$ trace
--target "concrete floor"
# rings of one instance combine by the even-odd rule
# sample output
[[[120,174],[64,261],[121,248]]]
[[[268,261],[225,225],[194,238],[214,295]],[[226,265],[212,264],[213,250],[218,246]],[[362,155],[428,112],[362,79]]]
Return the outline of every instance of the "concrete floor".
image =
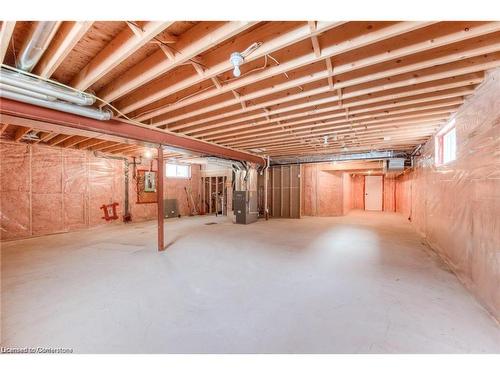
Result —
[[[352,211],[347,217],[332,218],[274,219],[245,226],[232,224],[224,217],[196,217],[166,220],[166,236],[171,242],[167,251],[161,254],[155,252],[156,224],[152,222],[117,226],[6,243],[2,245],[2,346],[56,347],[73,348],[75,352],[100,353],[465,353],[500,352],[500,328],[458,281],[427,249],[403,217],[395,214]]]

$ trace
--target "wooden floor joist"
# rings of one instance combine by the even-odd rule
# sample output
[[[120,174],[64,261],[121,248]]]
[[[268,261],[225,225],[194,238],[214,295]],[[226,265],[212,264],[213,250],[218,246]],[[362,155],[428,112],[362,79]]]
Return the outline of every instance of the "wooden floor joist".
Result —
[[[91,90],[120,111],[120,120],[81,122],[74,117],[1,99],[3,113],[27,122],[3,123],[0,132],[4,139],[122,155],[140,155],[149,144],[165,143],[205,155],[214,155],[262,163],[265,156],[300,155],[358,150],[389,149],[408,151],[417,143],[427,140],[439,126],[446,123],[483,80],[487,71],[500,67],[500,21],[317,21],[208,21],[186,22],[164,21],[64,21],[33,71],[42,77],[48,77],[81,90]],[[14,66],[20,49],[30,34],[24,22],[2,22],[0,26],[0,58],[5,64]],[[240,75],[234,77],[230,54],[245,51]],[[41,123],[52,124],[54,129],[36,125]],[[260,156],[247,152],[258,149]],[[107,106],[102,101],[95,106]]]

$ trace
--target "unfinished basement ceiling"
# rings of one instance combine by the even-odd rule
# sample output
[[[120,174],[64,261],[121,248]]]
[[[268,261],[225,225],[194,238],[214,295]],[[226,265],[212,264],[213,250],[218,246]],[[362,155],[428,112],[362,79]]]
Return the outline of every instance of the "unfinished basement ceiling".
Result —
[[[500,66],[500,22],[313,22],[181,22],[98,21],[92,22],[62,22],[48,49],[33,71],[79,89],[94,92],[129,118],[166,131],[187,135],[217,144],[272,157],[381,150],[410,151],[427,140],[452,117],[457,109],[482,81],[486,70]],[[5,64],[14,65],[20,49],[28,37],[32,22],[3,22],[1,40],[10,42],[4,56],[0,56]],[[240,77],[234,77],[229,56],[234,52],[241,52],[254,43],[261,43],[242,63]],[[64,139],[56,135],[52,139],[59,144],[88,141],[82,138]],[[120,150],[119,145],[109,144],[110,150]]]

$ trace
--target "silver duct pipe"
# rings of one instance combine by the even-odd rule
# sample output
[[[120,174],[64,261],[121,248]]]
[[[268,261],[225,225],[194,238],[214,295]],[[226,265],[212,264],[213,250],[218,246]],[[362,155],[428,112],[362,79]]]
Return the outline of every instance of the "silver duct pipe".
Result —
[[[55,101],[56,99],[55,97],[42,94],[28,90],[19,87],[13,86],[8,85],[0,82],[0,90],[3,90],[25,95],[44,100],[51,101]]]
[[[31,29],[30,34],[20,52],[16,67],[22,70],[30,72],[38,62],[47,48],[55,34],[61,22],[59,21],[39,21]]]
[[[279,165],[309,163],[319,162],[340,161],[365,160],[369,160],[386,159],[398,157],[404,158],[408,157],[407,153],[400,151],[372,151],[368,152],[364,152],[348,154],[311,155],[292,157],[273,157],[271,161],[271,165]]]
[[[0,72],[0,83],[20,88],[26,90],[31,91],[80,105],[91,105],[95,102],[95,98],[88,94],[67,89],[60,86],[24,75],[21,73],[14,72],[7,69],[2,68]]]
[[[210,163],[222,166],[223,167],[229,168],[233,169],[235,166],[238,170],[242,168],[242,163],[238,161],[223,159],[215,157],[205,157],[206,160]]]
[[[90,107],[84,107],[59,101],[48,101],[10,91],[4,90],[0,90],[0,97],[2,97],[30,104],[74,114],[99,120],[109,120],[112,115],[111,111],[105,110],[100,110]]]

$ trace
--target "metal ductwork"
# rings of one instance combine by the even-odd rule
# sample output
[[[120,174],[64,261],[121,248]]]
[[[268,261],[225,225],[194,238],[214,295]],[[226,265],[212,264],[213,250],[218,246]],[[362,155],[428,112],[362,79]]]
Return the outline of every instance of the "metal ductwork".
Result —
[[[391,159],[384,160],[384,172],[396,172],[403,171],[405,167],[405,158],[389,158]]]
[[[92,105],[95,101],[94,97],[85,93],[72,90],[38,79],[2,68],[0,75],[0,82],[2,84],[2,89],[16,92],[31,96],[35,93],[42,94],[53,98],[80,105]],[[24,92],[21,92],[17,89],[22,89],[33,93],[28,94]],[[44,99],[48,101],[52,99]]]
[[[39,93],[15,86],[8,85],[1,82],[0,81],[0,91],[8,91],[32,97],[48,101],[55,101],[56,99],[55,97],[44,94]],[[0,80],[1,81],[1,77]]]
[[[332,161],[342,161],[365,160],[377,160],[395,158],[407,158],[408,156],[405,152],[397,151],[370,151],[372,152],[367,152],[347,154],[313,155],[292,157],[280,157],[272,158],[271,165],[301,164],[302,163],[327,162]]]
[[[205,157],[205,159],[209,162],[207,163],[218,165],[226,168],[233,169],[235,168],[239,170],[243,168],[243,166],[242,162],[234,160],[225,159],[214,157]]]
[[[107,120],[111,119],[112,115],[111,111],[107,110],[101,110],[90,107],[85,107],[60,101],[49,101],[11,91],[0,89],[0,97],[14,100],[38,106],[57,110],[91,118],[98,120]]]
[[[95,96],[40,79],[23,72],[2,68],[0,72],[0,97],[14,100],[38,106],[87,117],[98,120],[109,120],[112,116],[112,111],[86,107],[95,103]],[[61,22],[57,21],[44,21],[35,23],[27,40],[20,52],[16,65],[19,70],[30,72],[36,65],[48,47],[56,32]]]
[[[21,70],[29,72],[34,68],[46,50],[55,34],[61,22],[59,21],[41,21],[35,23],[31,30],[30,34],[22,48],[19,55],[16,66]]]

